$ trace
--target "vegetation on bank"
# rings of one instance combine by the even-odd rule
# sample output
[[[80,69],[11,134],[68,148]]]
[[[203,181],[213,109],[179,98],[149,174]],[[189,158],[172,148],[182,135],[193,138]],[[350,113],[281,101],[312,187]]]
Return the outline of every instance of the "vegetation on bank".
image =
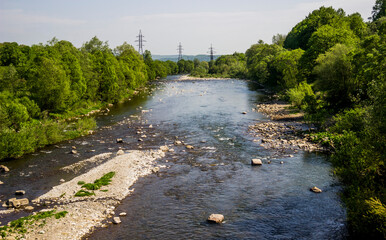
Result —
[[[0,159],[19,157],[46,145],[81,136],[86,134],[96,126],[93,117],[78,119],[77,116],[85,114],[90,111],[101,108],[109,103],[115,103],[131,96],[134,90],[144,85],[147,81],[173,74],[179,73],[177,63],[171,62],[152,61],[150,52],[146,51],[144,56],[139,55],[130,44],[124,43],[113,50],[109,48],[108,44],[94,37],[80,48],[75,48],[69,41],[59,41],[54,38],[45,45],[41,44],[30,46],[20,45],[8,42],[0,43]]]
[[[53,217],[55,217],[55,219],[59,219],[63,217],[65,217],[68,212],[66,211],[56,212],[56,210],[50,210],[52,211],[39,212],[35,214],[20,218],[16,220],[12,221],[7,225],[2,227],[0,227],[0,237],[5,238],[9,235],[18,235],[15,237],[23,238],[25,233],[27,233],[28,229],[29,226],[33,225],[37,225],[40,227],[44,226],[46,222],[45,219]]]
[[[102,186],[106,186],[110,184],[112,180],[111,179],[115,176],[115,172],[110,172],[104,175],[100,178],[94,181],[94,183],[86,183],[83,181],[79,181],[78,184],[84,189],[79,190],[75,195],[77,197],[91,196],[96,194],[95,193],[94,190],[99,190]],[[108,191],[106,190],[100,190],[103,191]]]

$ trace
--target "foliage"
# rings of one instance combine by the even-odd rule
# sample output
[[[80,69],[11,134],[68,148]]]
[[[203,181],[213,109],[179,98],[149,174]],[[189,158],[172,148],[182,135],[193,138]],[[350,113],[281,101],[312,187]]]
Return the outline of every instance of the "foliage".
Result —
[[[50,210],[52,211],[38,212],[33,215],[26,216],[10,222],[7,226],[0,227],[0,236],[4,238],[10,233],[14,233],[24,235],[27,231],[27,227],[30,225],[34,224],[39,223],[46,218],[55,217],[55,219],[59,219],[63,217],[65,217],[68,212],[66,211],[57,212],[54,210]],[[44,220],[43,222],[40,226],[44,225]]]
[[[310,85],[305,82],[301,82],[295,87],[288,90],[287,89],[287,94],[291,103],[295,106],[301,108],[305,109],[306,108],[306,104],[305,100],[315,96],[315,95]]]
[[[95,195],[94,191],[92,190],[99,190],[102,186],[106,186],[110,184],[112,180],[111,179],[115,176],[115,172],[110,172],[104,175],[100,178],[94,181],[94,183],[84,183],[84,181],[79,181],[78,183],[80,186],[82,182],[82,188],[85,188],[76,193],[75,196],[80,197]],[[93,192],[86,191],[89,190]]]
[[[352,105],[354,92],[357,88],[355,79],[353,75],[352,56],[350,53],[351,49],[345,45],[337,44],[324,54],[322,54],[316,59],[317,64],[314,69],[316,76],[315,88],[320,91],[326,92],[326,96],[325,99],[331,107],[336,108],[350,107]]]

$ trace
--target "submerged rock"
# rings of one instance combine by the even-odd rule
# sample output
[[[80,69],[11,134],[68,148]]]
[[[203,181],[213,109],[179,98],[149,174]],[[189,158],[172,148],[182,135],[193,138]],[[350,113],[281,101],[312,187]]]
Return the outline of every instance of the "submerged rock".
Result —
[[[262,165],[263,164],[261,159],[252,159],[251,161],[251,165]]]
[[[322,190],[315,186],[311,188],[310,187],[310,191],[311,191],[315,193],[321,193],[322,191]]]
[[[219,223],[223,222],[224,218],[225,217],[221,214],[211,214],[208,218],[207,220],[208,222]]]

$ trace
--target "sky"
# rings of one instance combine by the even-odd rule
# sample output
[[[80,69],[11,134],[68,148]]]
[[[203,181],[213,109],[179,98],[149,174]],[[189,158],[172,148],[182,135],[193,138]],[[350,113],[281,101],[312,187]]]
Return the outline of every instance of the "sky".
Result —
[[[180,41],[183,48],[183,55],[207,54],[212,43],[216,54],[230,54],[236,52],[244,52],[253,44],[257,43],[260,39],[267,43],[271,43],[273,34],[286,34],[312,11],[322,6],[338,8],[342,8],[348,15],[357,12],[367,21],[370,16],[375,0],[228,0],[62,0],[0,0],[0,42],[14,42],[27,45],[46,43],[54,37],[60,40],[68,40],[78,47],[95,36],[109,44],[110,48],[114,48],[126,42],[136,47],[136,37],[141,29],[145,40],[144,49],[150,50],[152,54],[170,55],[177,54],[177,48]]]

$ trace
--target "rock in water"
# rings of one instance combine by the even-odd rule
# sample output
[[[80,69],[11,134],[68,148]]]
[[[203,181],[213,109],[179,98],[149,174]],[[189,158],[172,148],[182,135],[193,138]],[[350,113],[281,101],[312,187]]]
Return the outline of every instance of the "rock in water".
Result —
[[[311,191],[315,193],[321,193],[322,191],[322,190],[315,186],[311,188],[310,187],[310,191]]]
[[[251,162],[252,165],[262,165],[263,164],[261,159],[252,159]]]
[[[128,214],[126,212],[122,212],[118,215],[121,216],[126,216]]]
[[[120,218],[118,217],[114,217],[112,222],[115,224],[120,224],[121,222]]]
[[[186,148],[189,149],[194,149],[194,147],[190,145],[186,145]]]
[[[165,145],[166,146],[161,146],[160,149],[161,150],[164,152],[168,152],[169,151],[169,147]]]
[[[158,167],[154,167],[152,170],[153,173],[155,173],[159,172],[160,168]]]
[[[123,143],[123,139],[121,138],[117,138],[116,141],[118,143]]]
[[[223,222],[224,218],[225,217],[221,214],[211,214],[208,218],[207,220],[208,222],[219,223]]]
[[[9,168],[3,165],[0,165],[0,173],[3,172],[9,172]]]
[[[23,190],[17,190],[16,192],[15,190],[15,195],[25,195],[25,191]]]

